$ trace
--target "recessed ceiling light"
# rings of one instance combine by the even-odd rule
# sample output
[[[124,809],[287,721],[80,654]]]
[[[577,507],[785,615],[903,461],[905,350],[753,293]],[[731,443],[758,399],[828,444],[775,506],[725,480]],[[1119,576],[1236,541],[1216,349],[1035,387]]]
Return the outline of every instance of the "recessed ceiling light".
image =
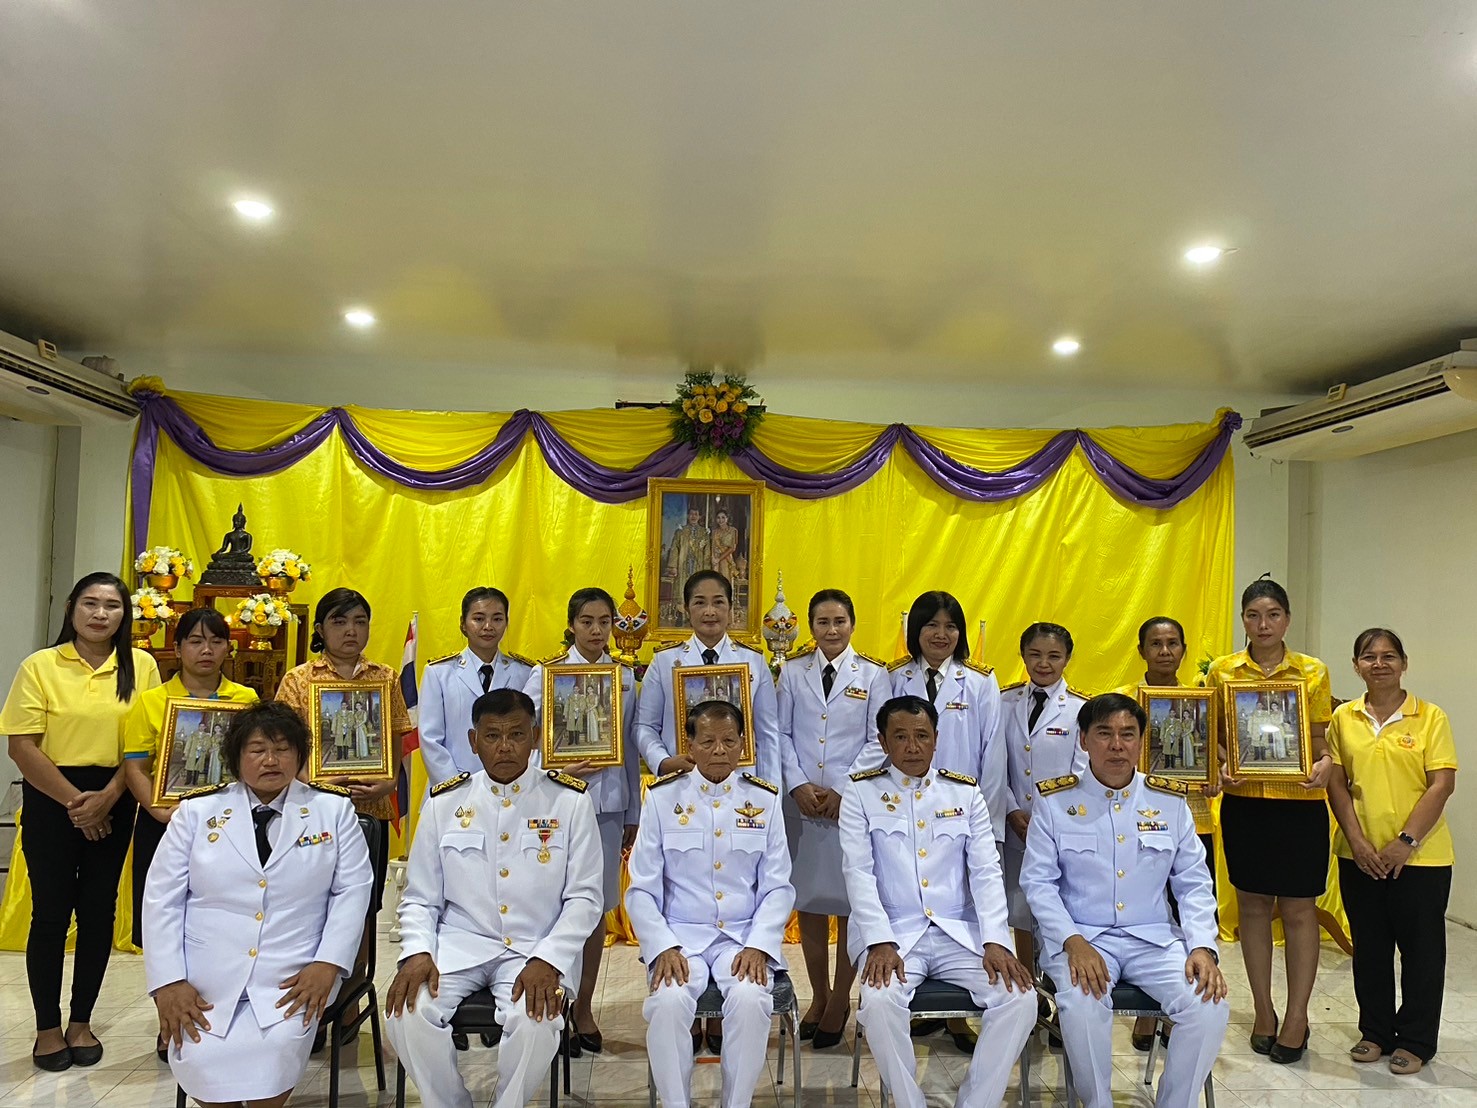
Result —
[[[1185,252],[1184,258],[1193,264],[1202,265],[1209,264],[1219,260],[1226,251],[1221,247],[1210,245],[1202,245],[1193,247]]]
[[[376,316],[366,308],[353,308],[344,312],[344,320],[352,326],[363,329],[373,326],[376,322]]]
[[[1073,338],[1067,337],[1063,337],[1055,341],[1052,345],[1053,351],[1059,355],[1064,356],[1068,356],[1073,355],[1079,351],[1081,345],[1079,341]]]
[[[233,206],[235,210],[242,218],[252,222],[262,222],[272,217],[274,210],[271,205],[259,199],[251,198],[243,198],[234,201]]]

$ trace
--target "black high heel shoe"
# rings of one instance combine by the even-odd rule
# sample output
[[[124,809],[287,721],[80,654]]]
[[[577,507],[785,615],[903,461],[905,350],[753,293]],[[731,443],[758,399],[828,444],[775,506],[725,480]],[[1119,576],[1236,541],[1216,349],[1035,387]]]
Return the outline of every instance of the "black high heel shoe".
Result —
[[[1268,1035],[1259,1035],[1253,1032],[1250,1036],[1250,1044],[1253,1051],[1261,1055],[1270,1055],[1276,1043],[1277,1034],[1279,1023],[1278,1019],[1274,1014],[1274,1025],[1273,1032]]]
[[[849,1003],[844,1012],[840,1027],[834,1032],[824,1030],[817,1027],[811,1042],[813,1050],[829,1049],[841,1043],[850,1015],[850,1008]]]
[[[1301,1045],[1294,1047],[1285,1046],[1279,1042],[1274,1042],[1268,1054],[1270,1061],[1279,1064],[1294,1064],[1302,1058],[1309,1044],[1310,1036],[1310,1028],[1305,1033],[1304,1039]]]

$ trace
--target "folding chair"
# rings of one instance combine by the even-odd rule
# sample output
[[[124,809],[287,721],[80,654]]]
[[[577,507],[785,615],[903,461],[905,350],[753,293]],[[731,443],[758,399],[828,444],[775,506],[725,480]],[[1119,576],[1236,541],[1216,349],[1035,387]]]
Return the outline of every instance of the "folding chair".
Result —
[[[776,971],[772,974],[771,991],[773,999],[773,1016],[780,1018],[776,1084],[784,1085],[786,1042],[787,1035],[795,1041],[793,1097],[795,1108],[801,1108],[802,1061],[798,1043],[799,1008],[790,977],[786,971]],[[699,998],[695,1018],[702,1019],[720,1018],[723,1014],[723,998],[718,985],[711,981]],[[652,1070],[648,1058],[648,1101],[650,1108],[657,1108],[657,1097]]]
[[[932,1019],[977,1018],[983,1015],[983,1009],[977,1005],[968,989],[942,980],[924,978],[918,985],[909,1004],[909,1012],[913,1018]],[[851,1088],[859,1087],[862,1042],[863,1036],[859,1027],[854,1036]],[[888,1089],[879,1082],[881,1108],[888,1108]]]

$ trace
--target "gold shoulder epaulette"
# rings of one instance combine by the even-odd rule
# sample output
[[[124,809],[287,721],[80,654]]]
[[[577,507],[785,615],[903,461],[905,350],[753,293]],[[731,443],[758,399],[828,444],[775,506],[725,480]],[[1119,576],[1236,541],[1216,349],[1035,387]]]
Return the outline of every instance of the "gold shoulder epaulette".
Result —
[[[649,783],[648,788],[653,788],[664,785],[681,778],[691,771],[688,770],[678,770],[657,777]]]
[[[426,664],[431,665],[438,665],[455,659],[460,656],[461,651],[457,651],[433,659]]]
[[[855,651],[856,657],[869,662],[881,668],[888,669],[888,664],[880,659],[871,655],[859,651]]]
[[[657,645],[654,649],[654,654],[685,645],[685,640],[678,640]]]
[[[1027,682],[1023,680],[1011,684],[1004,687],[1000,690],[1002,694],[1023,687]]]
[[[971,786],[977,786],[978,782],[976,778],[972,776],[947,769],[939,769],[938,774],[943,778]]]
[[[777,795],[779,790],[777,786],[751,773],[744,772],[742,776],[744,780],[756,785],[772,793]]]
[[[342,786],[324,782],[309,782],[311,788],[324,792],[345,797],[349,797],[352,795],[349,789]]]
[[[511,660],[532,668],[538,663],[528,657],[508,651],[502,651],[503,655]]]
[[[562,660],[569,656],[569,648],[566,646],[553,654],[539,660],[538,665],[547,666]]]
[[[1188,796],[1189,786],[1185,781],[1172,779],[1156,775],[1148,775],[1146,779],[1146,785],[1150,788],[1155,790],[1184,796]]]
[[[886,766],[855,772],[849,774],[850,779],[854,781],[861,781],[877,777],[886,773]]]
[[[758,653],[762,656],[764,652],[762,648],[743,641],[733,640],[729,640],[736,646],[740,648],[749,650],[753,652]]]
[[[993,667],[983,663],[972,660],[967,660],[963,663],[965,667],[983,675],[988,676],[993,673]]]
[[[1074,774],[1068,774],[1037,783],[1037,791],[1044,797],[1065,789],[1075,787],[1079,782],[1078,776]]]
[[[430,795],[434,797],[444,792],[457,787],[470,780],[471,774],[467,772],[463,772],[433,786],[430,791]]]
[[[804,645],[799,649],[788,655],[788,659],[796,659],[809,656],[815,652],[817,648],[817,644],[812,640]]]
[[[1084,700],[1091,700],[1096,694],[1079,690],[1069,685],[1065,688],[1067,692]]]
[[[181,795],[181,799],[188,799],[210,795],[228,788],[228,783],[223,782],[217,784],[205,786],[188,791]]]
[[[912,655],[906,655],[885,666],[889,672],[895,671],[912,662],[913,660]]]
[[[582,793],[586,791],[589,783],[579,778],[556,770],[549,770],[547,774],[548,778],[555,783]]]

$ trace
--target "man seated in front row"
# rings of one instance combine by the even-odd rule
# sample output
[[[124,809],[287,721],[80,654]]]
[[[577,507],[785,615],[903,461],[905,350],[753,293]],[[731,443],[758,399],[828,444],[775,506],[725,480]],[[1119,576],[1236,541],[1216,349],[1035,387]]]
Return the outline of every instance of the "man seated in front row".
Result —
[[[1030,972],[1012,955],[1002,874],[991,819],[976,779],[933,764],[939,718],[932,702],[909,694],[885,702],[877,714],[879,739],[889,765],[851,774],[840,807],[840,830],[851,915],[847,956],[859,965],[861,1001],[858,1017],[882,1080],[901,1108],[923,1108],[926,1100],[916,1080],[916,1061],[909,1032],[909,1005],[917,986],[927,977],[964,987],[984,1011],[978,1043],[956,1101],[958,1108],[1001,1103],[1010,1070],[1036,1020],[1036,999]]]
[[[1133,984],[1155,999],[1175,1028],[1155,1101],[1157,1108],[1188,1108],[1195,1104],[1223,1041],[1229,1017],[1225,982],[1218,967],[1216,901],[1183,783],[1138,772],[1146,715],[1135,699],[1119,694],[1105,694],[1089,700],[1078,713],[1079,741],[1089,757],[1088,773],[1055,778],[1036,785],[1042,799],[1031,820],[1020,881],[1037,924],[1042,967],[1055,983],[1062,1037],[1085,1108],[1112,1108],[1111,989],[1119,981]],[[1179,904],[1180,923],[1174,923],[1165,894],[1167,884]]]
[[[428,1108],[471,1108],[473,1102],[458,1072],[450,1022],[462,1000],[482,988],[491,989],[502,1028],[494,1108],[520,1108],[532,1098],[559,1046],[565,986],[578,979],[580,954],[602,911],[602,858],[595,814],[582,780],[529,765],[535,741],[534,704],[522,691],[501,687],[479,697],[473,705],[469,741],[484,770],[473,774],[464,772],[433,787],[422,811],[408,862],[406,887],[399,909],[402,958],[387,997],[387,1034]]]
[[[629,882],[625,904],[650,976],[650,993],[642,1009],[648,1022],[647,1051],[655,1086],[665,1108],[686,1108],[697,1042],[689,1049],[688,1036],[699,998],[713,979],[723,995],[724,1032],[721,1059],[724,1108],[746,1108],[763,1073],[772,1011],[771,974],[784,966],[782,939],[794,902],[790,859],[776,786],[738,768],[745,720],[740,709],[723,701],[705,701],[686,716],[687,752],[696,768],[663,775],[649,785],[628,867]]]

